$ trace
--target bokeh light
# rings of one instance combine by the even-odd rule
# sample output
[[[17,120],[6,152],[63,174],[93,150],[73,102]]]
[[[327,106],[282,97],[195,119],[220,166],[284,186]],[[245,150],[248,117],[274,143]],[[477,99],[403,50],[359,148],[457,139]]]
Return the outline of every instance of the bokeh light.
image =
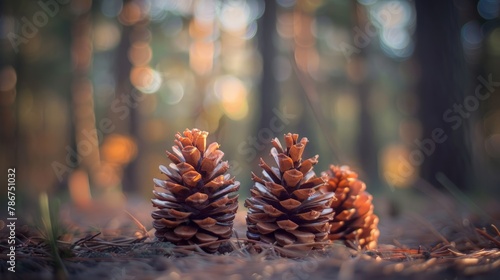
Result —
[[[229,118],[234,120],[238,120],[242,119],[247,116],[248,112],[247,91],[246,87],[241,80],[233,76],[222,76],[217,79],[214,84],[214,88],[215,96],[219,99],[224,112]]]
[[[482,43],[483,39],[483,37],[480,26],[477,21],[470,21],[463,26],[461,30],[461,36],[463,45],[465,49],[476,49],[480,47]]]
[[[172,37],[177,35],[182,31],[184,23],[181,17],[173,15],[169,15],[161,24],[161,31],[162,29],[164,35],[170,37]]]
[[[189,50],[190,65],[195,72],[200,75],[205,75],[210,73],[212,69],[213,65],[213,58],[215,47],[213,42],[196,41],[192,44]]]
[[[167,11],[166,6],[168,5],[168,1],[149,0],[149,5],[150,3],[149,14],[150,20],[153,22],[163,22],[167,16]]]
[[[372,22],[379,30],[379,34],[381,49],[390,57],[403,59],[409,57],[413,52],[414,47],[411,38],[416,22],[416,19],[413,6],[407,1],[382,1],[366,7],[372,12],[370,13]]]
[[[138,89],[144,93],[153,93],[157,91],[161,86],[162,82],[162,78],[159,72],[149,67],[139,66],[141,67],[135,67],[131,70],[130,77],[131,82],[134,87]]]
[[[276,25],[277,32],[279,36],[285,39],[289,39],[293,37],[293,31],[294,33],[293,24],[293,14],[291,13],[283,13],[279,15],[278,14],[277,23],[277,27]]]
[[[164,8],[168,11],[170,11],[177,14],[184,15],[188,15],[192,13],[193,0],[171,0],[167,1],[161,0],[154,0],[158,2],[162,2],[165,4]]]
[[[121,37],[120,30],[116,24],[109,22],[103,22],[96,25],[94,32],[94,47],[96,51],[106,51],[110,50],[114,48],[119,44]]]
[[[120,22],[124,25],[132,25],[140,21],[144,16],[141,7],[137,2],[133,1],[132,1],[125,4],[118,17]]]
[[[214,21],[216,14],[216,1],[214,0],[206,0],[204,1],[200,1],[196,3],[194,10],[194,15],[197,20],[202,23],[210,23]]]
[[[233,1],[231,2],[227,2],[223,3],[219,17],[218,17],[222,27],[224,31],[231,32],[238,32],[246,28],[249,22],[250,16],[250,10],[248,5],[243,1]]]
[[[418,173],[416,168],[406,160],[410,157],[410,152],[405,146],[397,144],[390,144],[384,148],[381,152],[380,159],[380,163],[382,176],[390,186],[403,188],[408,187],[417,180]]]
[[[277,0],[277,3],[281,6],[285,8],[289,8],[294,6],[295,5],[297,0]]]
[[[408,32],[400,28],[396,28],[392,29],[388,28],[383,30],[382,34],[383,42],[387,45],[394,49],[400,50],[403,49],[407,48],[411,41]]]
[[[179,103],[182,99],[185,93],[183,85],[179,82],[174,80],[169,80],[169,81],[165,83],[163,87],[166,91],[161,95],[163,100],[167,103],[167,104],[172,105]]]
[[[498,17],[500,13],[500,2],[497,0],[479,0],[477,6],[478,13],[486,20],[490,20],[494,19]]]
[[[258,25],[256,21],[252,21],[248,26],[244,35],[243,34],[243,39],[247,40],[251,40],[257,33],[258,29]]]
[[[101,11],[104,15],[108,17],[113,18],[119,15],[123,7],[123,0],[103,0],[101,4]]]
[[[103,161],[110,162],[110,163],[123,165],[128,163],[136,157],[137,153],[137,145],[131,137],[123,135],[117,134],[109,134],[104,140],[101,147],[101,153]]]
[[[69,193],[73,203],[75,204],[75,206],[81,209],[86,209],[91,206],[92,197],[91,195],[91,191],[88,173],[82,169],[78,169],[71,173],[69,177],[68,184]]]
[[[496,28],[489,34],[488,41],[487,41],[489,52],[491,52],[493,55],[500,56],[500,27]]]
[[[135,66],[142,66],[147,65],[150,61],[152,57],[152,51],[148,43],[142,42],[137,42],[133,44],[132,45],[128,53],[128,56],[131,63]]]

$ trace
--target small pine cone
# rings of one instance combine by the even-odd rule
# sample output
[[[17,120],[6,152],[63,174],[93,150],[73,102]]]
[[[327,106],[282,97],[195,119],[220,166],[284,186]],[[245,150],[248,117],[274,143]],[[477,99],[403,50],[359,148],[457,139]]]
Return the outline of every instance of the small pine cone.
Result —
[[[197,244],[208,252],[216,252],[220,244],[218,243],[203,246],[203,244],[219,240],[229,239],[232,234],[233,222],[238,206],[238,191],[240,183],[231,178],[229,174],[225,174],[229,168],[228,161],[221,161],[224,154],[216,142],[206,145],[207,132],[196,129],[190,130],[186,129],[183,134],[177,133],[175,143],[172,149],[173,153],[166,151],[167,157],[173,162],[167,167],[160,165],[159,170],[168,178],[164,180],[154,179],[154,185],[163,191],[152,190],[155,197],[152,201],[153,206],[159,209],[152,211],[153,225],[156,230],[155,236],[161,241],[168,241],[177,245],[188,245]]]
[[[261,178],[252,173],[252,179],[255,183],[251,190],[251,197],[245,200],[245,205],[248,209],[246,220],[248,229],[247,238],[286,247],[290,245],[305,245],[301,248],[322,247],[317,242],[328,241],[329,223],[334,213],[330,206],[334,198],[334,193],[330,192],[324,193],[317,188],[325,184],[324,180],[315,174],[313,167],[318,161],[316,156],[303,161],[302,154],[308,141],[304,136],[298,143],[298,134],[287,133],[284,138],[286,146],[284,150],[277,138],[273,139],[271,153],[278,167],[270,167],[261,158],[259,166],[263,169]]]
[[[331,165],[329,170],[322,173],[322,177],[327,181],[327,184],[321,187],[324,192],[334,192],[337,200],[333,202],[331,206],[334,210],[336,214],[331,224],[331,228],[329,236],[329,240],[343,240],[347,246],[352,246],[357,243],[360,248],[373,249],[377,246],[377,241],[379,236],[378,223],[379,219],[374,213],[374,207],[372,203],[373,197],[367,192],[365,183],[358,179],[358,175],[347,166],[337,166]]]

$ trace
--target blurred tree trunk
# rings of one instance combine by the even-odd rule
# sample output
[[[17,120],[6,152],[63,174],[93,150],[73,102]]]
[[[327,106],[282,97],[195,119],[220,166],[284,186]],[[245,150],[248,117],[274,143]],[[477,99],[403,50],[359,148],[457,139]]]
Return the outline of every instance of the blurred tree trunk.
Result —
[[[128,53],[131,46],[131,41],[130,36],[134,26],[123,26],[121,41],[117,49],[115,74],[116,72],[116,88],[115,95],[117,100],[130,100],[130,97],[133,87],[130,81],[130,74],[132,67],[132,65],[128,58]],[[121,112],[116,112],[111,108],[111,112],[110,117],[116,125],[116,129],[115,132],[122,135],[136,135],[137,129],[137,109],[133,106],[127,106],[128,114],[125,119],[120,119]],[[123,180],[122,179],[123,191],[134,191],[137,186],[136,183],[137,179],[136,172],[136,160],[134,160],[124,167]]]
[[[97,145],[93,146],[89,151],[80,148],[82,143],[88,141],[95,143],[99,142],[96,134],[90,140],[85,136],[85,132],[93,131],[96,129],[95,122],[94,101],[93,94],[93,86],[89,77],[92,66],[93,54],[92,41],[93,23],[91,3],[81,0],[73,2],[75,15],[72,23],[71,38],[71,44],[72,66],[73,67],[71,88],[72,94],[72,100],[74,132],[77,152],[83,157],[79,167],[90,170],[100,161],[99,157],[99,153]]]
[[[260,101],[260,115],[257,128],[257,131],[262,128],[269,127],[269,122],[273,115],[273,108],[278,108],[279,103],[278,86],[274,73],[274,59],[277,54],[277,49],[275,45],[276,37],[277,33],[276,29],[277,7],[276,1],[266,1],[264,15],[259,19],[258,26],[258,47],[262,57],[262,69],[260,87]]]
[[[137,21],[132,23],[123,23],[121,40],[117,50],[116,61],[116,79],[115,100],[121,100],[122,108],[115,108],[111,107],[110,117],[116,126],[116,133],[127,136],[136,144],[139,150],[142,145],[141,137],[135,137],[140,135],[139,126],[139,108],[138,104],[139,100],[136,96],[143,93],[136,89],[131,82],[131,73],[133,66],[129,58],[129,52],[133,44],[141,41],[149,44],[150,38],[149,24],[150,24],[148,17],[144,16]],[[139,178],[138,173],[138,163],[137,156],[132,156],[131,161],[124,164],[122,181],[123,191],[130,192],[135,192],[139,188],[138,183]],[[122,12],[123,17],[127,17],[126,13],[131,11],[132,8],[126,8],[126,6],[134,2],[130,0],[125,0]],[[146,2],[141,2],[138,8],[143,15],[147,13],[146,8]],[[127,109],[123,111],[123,106]]]
[[[470,159],[469,144],[465,136],[467,119],[462,117],[457,112],[452,115],[460,117],[461,125],[457,125],[459,120],[452,122],[443,115],[449,110],[454,110],[454,104],[463,104],[466,85],[465,65],[460,37],[460,28],[458,24],[456,7],[453,1],[415,1],[417,18],[416,45],[416,53],[420,68],[420,79],[418,87],[420,100],[419,115],[423,127],[421,142],[425,139],[431,139],[434,129],[443,129],[447,138],[444,143],[435,143],[435,151],[426,153],[421,149],[425,158],[421,167],[421,176],[435,186],[442,186],[436,179],[436,174],[441,172],[460,188],[464,188],[467,183]],[[427,151],[432,151],[430,143]]]
[[[368,76],[371,72],[370,67],[366,60],[366,48],[360,48],[360,52],[353,55],[349,62],[349,67],[354,68],[354,72],[356,73],[356,77],[350,77],[356,91],[360,107],[359,124],[359,131],[357,139],[357,157],[363,172],[366,174],[366,180],[374,186],[378,186],[380,183],[378,173],[377,145],[374,131],[375,125],[372,120],[374,116],[370,112],[370,80]],[[363,26],[367,26],[369,22],[365,7],[357,2],[355,3],[354,10],[355,25],[359,27]]]

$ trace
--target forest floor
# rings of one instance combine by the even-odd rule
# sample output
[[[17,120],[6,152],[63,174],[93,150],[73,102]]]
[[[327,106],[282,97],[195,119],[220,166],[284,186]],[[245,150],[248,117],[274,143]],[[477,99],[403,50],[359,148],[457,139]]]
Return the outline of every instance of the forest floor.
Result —
[[[494,225],[499,226],[498,217],[488,218],[468,213],[451,201],[441,198],[439,203],[422,200],[413,203],[418,209],[395,211],[389,201],[375,201],[375,207],[379,209],[381,236],[377,250],[352,250],[336,242],[320,251],[284,251],[270,245],[251,243],[245,238],[245,208],[241,207],[235,222],[235,233],[228,243],[222,245],[219,253],[207,254],[199,248],[174,246],[169,243],[155,242],[149,214],[152,209],[147,201],[129,202],[126,207],[127,211],[111,211],[100,209],[84,211],[68,206],[59,211],[62,217],[60,227],[65,229],[56,242],[51,243],[46,231],[22,224],[16,228],[16,273],[8,271],[9,246],[6,241],[10,231],[4,221],[0,221],[0,279],[117,279],[134,280],[145,279],[287,279],[343,279],[500,279],[500,234]],[[284,252],[292,257],[280,257]],[[255,250],[255,245],[260,245],[261,250]]]

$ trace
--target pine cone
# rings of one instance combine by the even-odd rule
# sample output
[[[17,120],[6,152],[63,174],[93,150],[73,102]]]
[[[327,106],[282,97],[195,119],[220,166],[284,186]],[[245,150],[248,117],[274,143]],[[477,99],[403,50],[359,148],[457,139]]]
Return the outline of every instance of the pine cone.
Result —
[[[159,209],[152,211],[153,225],[156,230],[155,236],[161,241],[168,241],[178,245],[188,245],[197,244],[208,252],[214,252],[219,248],[219,243],[211,244],[203,246],[203,244],[219,240],[229,239],[232,234],[233,222],[238,206],[238,191],[240,183],[231,178],[229,174],[225,174],[229,168],[228,161],[221,161],[224,154],[219,148],[219,144],[215,142],[206,147],[206,139],[209,133],[196,129],[190,130],[186,129],[183,134],[177,133],[175,143],[172,149],[173,153],[166,151],[167,156],[173,162],[167,167],[160,165],[159,170],[167,176],[166,180],[154,179],[155,186],[164,190],[160,192],[153,190],[155,198],[151,200],[153,205]]]
[[[245,200],[245,205],[248,209],[246,220],[248,228],[247,235],[249,239],[262,241],[271,244],[276,242],[279,246],[286,247],[293,244],[303,244],[303,248],[322,247],[315,242],[327,241],[330,227],[329,221],[333,218],[334,211],[330,206],[334,197],[333,192],[323,193],[317,188],[325,184],[322,178],[316,176],[313,167],[318,161],[316,156],[303,161],[302,154],[308,141],[305,137],[298,142],[298,134],[289,133],[284,136],[286,148],[282,148],[281,144],[277,138],[273,139],[271,153],[278,167],[270,167],[261,159],[259,165],[263,170],[261,178],[252,173],[252,179],[255,183],[251,190],[251,197]]]
[[[347,246],[352,246],[357,243],[360,248],[373,249],[377,246],[377,242],[379,234],[378,225],[379,218],[374,213],[374,207],[372,203],[373,197],[367,192],[365,183],[358,179],[358,175],[347,166],[337,166],[331,165],[329,170],[321,174],[327,184],[321,187],[324,192],[334,192],[337,200],[333,202],[331,206],[334,210],[336,214],[331,224],[329,240],[343,240]]]

